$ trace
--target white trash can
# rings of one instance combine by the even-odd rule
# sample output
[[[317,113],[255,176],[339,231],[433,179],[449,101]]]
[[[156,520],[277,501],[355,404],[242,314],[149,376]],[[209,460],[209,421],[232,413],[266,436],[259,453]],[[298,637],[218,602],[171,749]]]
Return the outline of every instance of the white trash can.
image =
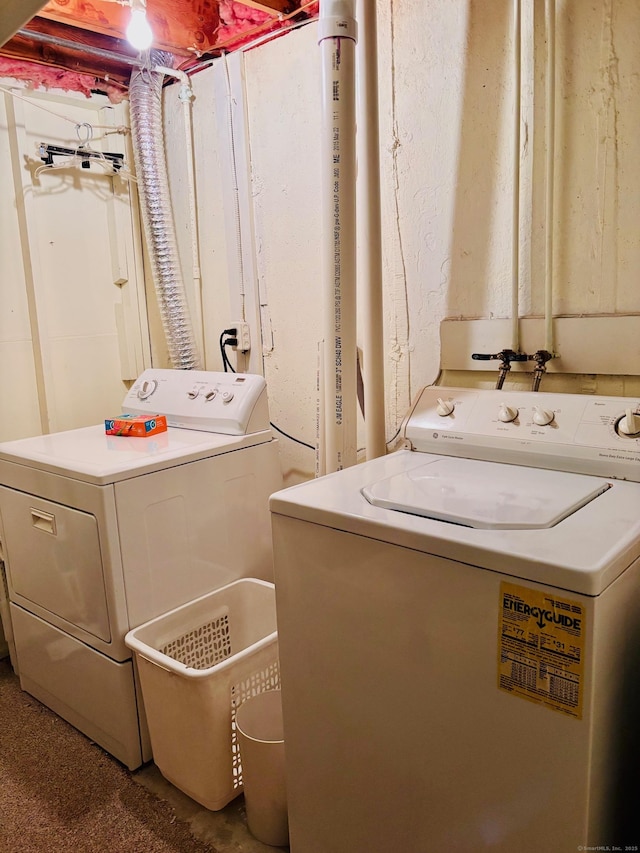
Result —
[[[273,846],[286,846],[289,841],[284,760],[284,742],[281,697],[280,689],[261,693],[247,700],[237,709],[235,721],[240,752],[248,828],[252,835],[264,843]]]

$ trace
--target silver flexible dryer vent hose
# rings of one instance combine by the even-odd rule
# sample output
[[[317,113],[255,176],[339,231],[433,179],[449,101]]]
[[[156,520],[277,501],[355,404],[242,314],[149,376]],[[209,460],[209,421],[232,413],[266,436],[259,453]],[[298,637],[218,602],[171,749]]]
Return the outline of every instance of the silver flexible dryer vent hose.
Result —
[[[169,53],[152,49],[148,68],[134,70],[131,76],[129,89],[133,150],[143,220],[151,264],[154,284],[172,366],[177,369],[198,369],[200,364],[179,263],[174,225],[170,200],[162,121],[162,86],[164,73],[152,70],[158,66],[172,67],[174,56]]]

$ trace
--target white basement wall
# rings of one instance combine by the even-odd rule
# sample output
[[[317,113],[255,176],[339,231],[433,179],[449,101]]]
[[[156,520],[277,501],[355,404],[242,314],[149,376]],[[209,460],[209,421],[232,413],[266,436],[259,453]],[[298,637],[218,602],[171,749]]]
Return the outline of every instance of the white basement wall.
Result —
[[[440,369],[440,324],[444,318],[507,318],[511,317],[514,89],[512,0],[387,0],[378,3],[385,330],[385,371],[387,438],[391,439],[413,395],[424,384],[437,381]],[[204,281],[204,294],[224,310],[225,264],[228,275],[230,304],[238,306],[237,221],[242,223],[243,286],[260,304],[260,329],[252,308],[248,313],[254,343],[260,340],[274,423],[312,446],[315,442],[317,346],[321,336],[320,247],[320,65],[316,23],[244,53],[216,63],[196,76],[195,122],[205,129],[210,156],[199,154],[201,232],[205,249],[217,257]],[[553,312],[562,315],[640,314],[640,7],[636,0],[557,0],[557,102]],[[519,315],[540,316],[544,313],[545,83],[546,39],[543,3],[523,0]],[[282,437],[282,457],[287,482],[313,476],[315,453]],[[638,393],[637,382],[602,383],[582,377],[564,390]],[[225,316],[205,309],[205,324],[212,342],[238,309]],[[226,123],[229,93],[235,114],[235,177]],[[167,139],[170,161],[179,160],[178,136]],[[496,372],[467,375],[467,382],[493,381]],[[492,352],[510,346],[509,339],[492,340]],[[216,368],[215,352],[208,353],[208,365]],[[605,346],[616,347],[615,333]],[[252,350],[253,369],[261,369]]]

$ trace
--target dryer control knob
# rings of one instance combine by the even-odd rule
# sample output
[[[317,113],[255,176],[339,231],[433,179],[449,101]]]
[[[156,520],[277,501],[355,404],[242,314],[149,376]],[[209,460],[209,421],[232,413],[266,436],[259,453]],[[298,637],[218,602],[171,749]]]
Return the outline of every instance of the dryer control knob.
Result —
[[[619,420],[617,427],[618,433],[625,436],[634,437],[640,433],[640,412],[635,412],[630,408],[626,410],[626,411],[624,416]]]
[[[149,398],[154,392],[158,386],[157,380],[144,380],[141,386],[138,391],[137,395],[140,400],[145,400]]]
[[[513,421],[517,418],[518,414],[518,409],[503,403],[500,407],[498,414],[498,418],[501,422],[508,423]]]
[[[197,386],[192,387],[187,393],[188,398],[192,399],[196,399],[198,396],[200,392],[200,388]]]
[[[536,425],[543,426],[551,424],[555,416],[554,412],[534,405],[533,410],[533,421]]]
[[[455,408],[454,403],[450,400],[443,400],[442,398],[438,398],[437,401],[436,411],[439,416],[444,417],[452,414]]]

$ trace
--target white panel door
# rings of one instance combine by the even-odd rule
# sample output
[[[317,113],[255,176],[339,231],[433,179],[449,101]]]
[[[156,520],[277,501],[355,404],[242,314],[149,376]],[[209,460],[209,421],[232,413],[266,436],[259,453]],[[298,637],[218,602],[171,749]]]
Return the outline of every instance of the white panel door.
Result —
[[[2,369],[3,393],[16,404],[7,412],[0,410],[0,440],[86,426],[118,413],[128,382],[149,365],[149,343],[135,190],[129,181],[110,174],[100,162],[92,159],[90,168],[82,168],[81,161],[54,156],[54,169],[44,169],[39,148],[41,142],[75,150],[83,143],[95,151],[124,153],[128,163],[126,126],[128,119],[124,105],[112,105],[105,96],[33,92],[14,86],[11,95],[4,91],[0,103],[0,149],[3,153],[1,169],[13,199],[2,207],[3,227],[0,239],[2,304],[15,305],[14,319],[0,324],[0,351],[6,370]]]

